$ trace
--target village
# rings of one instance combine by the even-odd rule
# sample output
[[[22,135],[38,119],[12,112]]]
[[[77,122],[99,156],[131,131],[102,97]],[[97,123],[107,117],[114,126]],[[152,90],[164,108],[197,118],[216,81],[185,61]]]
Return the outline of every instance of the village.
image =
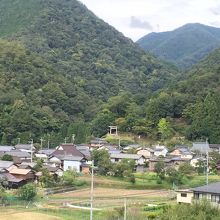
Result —
[[[42,168],[46,169],[52,177],[61,177],[65,171],[72,169],[79,173],[86,175],[89,175],[91,171],[92,157],[92,153],[95,149],[97,151],[104,150],[108,152],[111,162],[115,164],[123,160],[129,160],[135,162],[134,172],[146,173],[149,172],[155,172],[155,167],[157,163],[163,161],[165,168],[174,167],[176,170],[182,163],[187,163],[196,169],[202,162],[204,169],[207,167],[207,162],[212,159],[208,157],[208,153],[215,152],[220,153],[220,144],[210,144],[207,142],[195,142],[192,147],[181,145],[176,145],[173,151],[169,151],[167,147],[163,145],[147,146],[142,146],[139,144],[133,144],[123,147],[108,143],[105,139],[97,138],[86,144],[64,143],[54,148],[47,148],[37,149],[34,145],[34,143],[26,144],[18,144],[14,146],[0,146],[0,177],[1,183],[7,182],[7,188],[17,188],[28,182],[33,182],[37,183],[43,172],[38,171],[34,168],[40,160],[42,164]],[[216,165],[216,169],[220,171],[220,161]]]

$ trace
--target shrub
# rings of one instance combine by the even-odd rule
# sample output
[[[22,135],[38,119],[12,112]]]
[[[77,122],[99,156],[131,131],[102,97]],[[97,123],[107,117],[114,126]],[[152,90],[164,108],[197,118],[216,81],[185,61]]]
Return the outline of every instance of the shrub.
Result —
[[[19,197],[23,200],[27,201],[31,201],[36,197],[37,193],[37,189],[35,185],[31,183],[30,183],[28,184],[27,184],[21,187],[19,193]]]

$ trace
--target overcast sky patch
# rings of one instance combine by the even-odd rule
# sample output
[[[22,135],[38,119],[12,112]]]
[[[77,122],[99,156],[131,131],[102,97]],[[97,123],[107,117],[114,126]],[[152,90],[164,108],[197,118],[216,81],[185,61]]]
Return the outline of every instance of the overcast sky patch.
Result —
[[[159,32],[168,31],[175,29],[187,23],[201,23],[207,25],[218,26],[220,25],[216,25],[220,22],[220,0],[79,0],[82,2],[92,11],[99,17],[101,18],[121,32],[126,36],[134,40],[135,41],[147,34],[153,31]]]
[[[131,16],[130,23],[130,27],[133,28],[138,28],[147,30],[152,31],[153,29],[153,28],[150,23],[146,21],[142,21],[142,20],[134,16]]]

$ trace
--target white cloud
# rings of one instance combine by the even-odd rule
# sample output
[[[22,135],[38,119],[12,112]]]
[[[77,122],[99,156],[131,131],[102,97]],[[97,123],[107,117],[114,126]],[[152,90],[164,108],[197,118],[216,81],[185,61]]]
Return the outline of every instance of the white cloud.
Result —
[[[219,0],[81,0],[84,4],[98,16],[113,26],[121,32],[126,36],[136,40],[153,30],[160,31],[166,31],[174,29],[187,23],[202,23],[208,25],[215,22],[216,24],[220,22],[220,18],[218,14],[219,10]],[[133,20],[130,18],[133,17]]]
[[[130,23],[130,27],[133,28],[143,29],[151,31],[153,30],[153,28],[150,23],[146,21],[142,21],[142,20],[134,16],[131,16]]]

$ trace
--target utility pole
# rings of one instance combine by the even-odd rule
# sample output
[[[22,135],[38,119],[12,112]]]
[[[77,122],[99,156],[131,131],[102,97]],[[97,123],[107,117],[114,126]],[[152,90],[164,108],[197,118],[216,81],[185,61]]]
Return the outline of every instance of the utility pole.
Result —
[[[43,146],[43,144],[44,138],[43,140],[42,136],[40,140],[41,142],[41,150]]]
[[[125,197],[124,202],[124,220],[128,219],[127,218],[127,199]]]
[[[207,150],[206,155],[206,185],[210,184],[209,183],[209,154],[208,150],[209,146],[208,143],[208,139],[206,139]]]
[[[94,183],[94,161],[92,161],[91,168],[91,184],[90,199],[90,220],[93,220],[93,197]]]
[[[75,134],[72,134],[72,142],[74,145],[75,138]]]
[[[31,164],[33,161],[33,138],[31,141]]]
[[[68,137],[65,137],[64,140],[65,145],[67,142]]]
[[[18,144],[20,144],[20,138],[16,138],[18,139]]]
[[[48,148],[49,150],[50,146],[50,140],[48,138],[48,144],[47,142]]]

